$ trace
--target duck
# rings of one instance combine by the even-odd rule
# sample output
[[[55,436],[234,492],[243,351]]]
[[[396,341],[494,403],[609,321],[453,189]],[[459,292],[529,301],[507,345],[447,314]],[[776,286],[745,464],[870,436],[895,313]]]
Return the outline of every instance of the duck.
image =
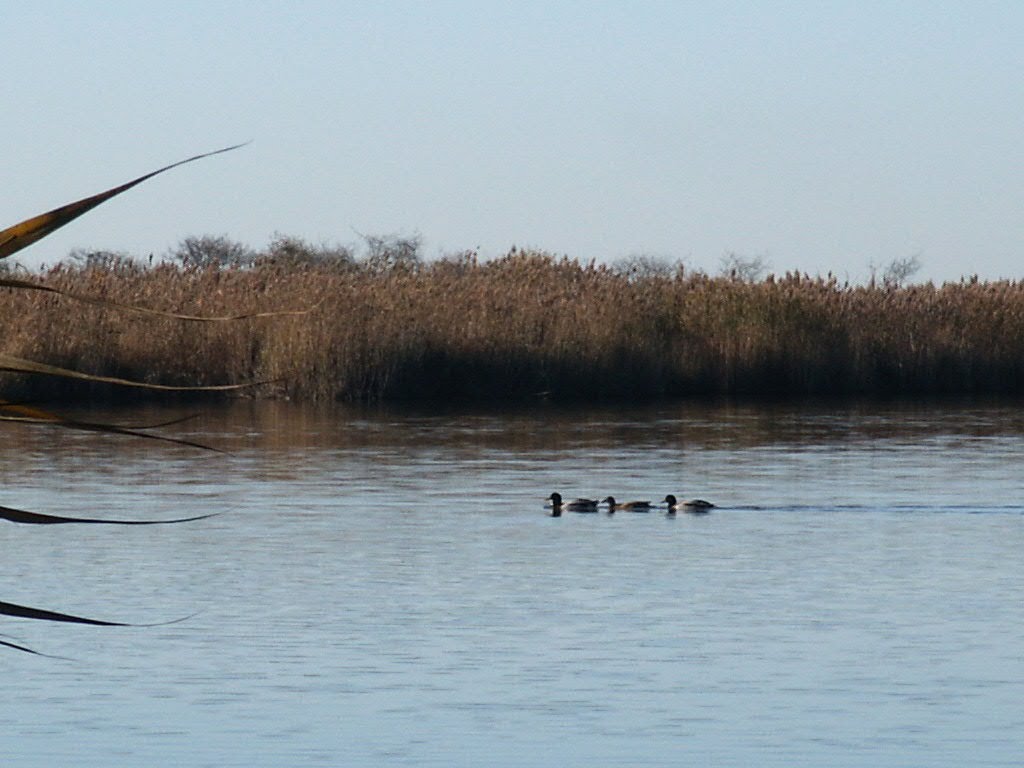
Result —
[[[595,500],[583,498],[579,498],[569,501],[563,501],[562,496],[556,492],[550,495],[547,500],[550,501],[554,516],[559,515],[564,510],[579,512],[596,512],[599,502]]]
[[[607,496],[601,503],[607,504],[609,513],[613,513],[617,510],[637,512],[647,512],[654,508],[650,501],[633,501],[621,503],[617,503],[613,496]]]
[[[669,493],[662,502],[668,505],[668,511],[670,515],[680,509],[687,512],[696,513],[706,512],[715,507],[714,504],[703,499],[679,500],[673,495]]]

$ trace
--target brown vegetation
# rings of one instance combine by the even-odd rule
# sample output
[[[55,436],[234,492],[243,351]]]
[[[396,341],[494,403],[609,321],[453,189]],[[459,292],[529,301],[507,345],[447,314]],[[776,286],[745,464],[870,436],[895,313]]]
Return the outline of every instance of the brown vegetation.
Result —
[[[9,291],[0,307],[1,353],[95,374],[179,385],[264,381],[253,395],[315,400],[532,398],[541,395],[556,399],[700,396],[789,397],[827,395],[1019,394],[1024,388],[1024,285],[1016,282],[853,286],[797,274],[753,280],[660,270],[641,273],[514,250],[503,258],[481,263],[471,253],[424,264],[416,258],[355,260],[348,251],[318,251],[284,238],[266,253],[233,265],[197,258],[145,268],[122,258],[60,265],[37,277],[44,285],[113,302],[184,314],[223,315],[314,307],[309,314],[201,324],[119,312],[36,291]],[[70,396],[122,398],[127,394],[96,384],[6,374],[0,381],[3,397]]]

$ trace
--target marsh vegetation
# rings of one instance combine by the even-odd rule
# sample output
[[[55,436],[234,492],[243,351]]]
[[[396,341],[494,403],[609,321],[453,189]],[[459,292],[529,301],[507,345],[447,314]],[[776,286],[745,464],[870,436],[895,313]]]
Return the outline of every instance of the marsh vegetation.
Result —
[[[419,258],[416,240],[368,238],[363,254],[280,236],[258,253],[220,237],[186,239],[169,260],[146,264],[121,254],[81,253],[32,277],[55,290],[171,313],[233,317],[300,308],[309,312],[228,323],[193,323],[85,304],[69,314],[66,300],[42,291],[16,291],[0,306],[0,352],[94,374],[181,385],[234,381],[265,382],[243,394],[301,400],[622,399],[731,396],[750,398],[972,394],[1020,394],[1024,385],[1024,284],[1013,281],[907,285],[889,277],[860,286],[803,274],[766,275],[734,270],[715,276],[663,264],[600,265],[518,249],[486,262],[469,252],[429,261]],[[93,382],[8,376],[2,380],[3,396],[117,398],[146,396]]]

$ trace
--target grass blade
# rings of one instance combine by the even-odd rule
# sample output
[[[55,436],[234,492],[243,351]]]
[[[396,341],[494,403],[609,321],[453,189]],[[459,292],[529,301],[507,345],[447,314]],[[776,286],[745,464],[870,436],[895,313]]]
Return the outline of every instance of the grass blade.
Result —
[[[30,373],[54,376],[98,383],[105,383],[152,390],[184,392],[220,392],[235,391],[270,382],[268,381],[252,382],[240,384],[189,386],[179,386],[147,383],[115,377],[88,374],[32,361],[0,353],[0,370],[21,373]]]
[[[146,174],[126,183],[97,194],[60,207],[43,214],[30,218],[0,232],[0,259],[5,258],[23,249],[106,201],[157,175],[174,168],[197,160],[233,150],[245,145],[238,144],[211,152],[197,155],[171,164]]]
[[[0,645],[31,654],[47,658],[64,659],[64,657],[55,656],[43,653],[23,645],[7,640],[0,640]]]
[[[115,425],[85,422],[57,417],[53,418],[42,418],[27,416],[6,416],[0,415],[0,421],[47,426],[55,426],[78,430],[121,435],[169,443],[224,454],[229,452],[209,445],[181,438],[153,434],[135,429]]]
[[[112,520],[96,518],[80,518],[36,513],[8,507],[0,506],[0,519],[16,523],[40,525],[71,524],[139,525],[153,525],[172,524],[196,521],[212,517],[219,513],[212,513],[190,517],[164,520],[143,521],[133,520]]]
[[[124,623],[93,619],[84,617],[9,603],[0,601],[0,614],[23,618],[56,622],[73,623],[101,626],[132,626]]]
[[[309,314],[319,304],[304,310],[281,310],[246,313],[227,316],[201,316],[161,311],[138,306],[120,303],[88,296],[43,285],[29,281],[10,278],[0,278],[0,287],[40,291],[54,294],[81,302],[107,308],[163,318],[167,318],[190,322],[229,322],[252,319],[285,316],[297,316]]]

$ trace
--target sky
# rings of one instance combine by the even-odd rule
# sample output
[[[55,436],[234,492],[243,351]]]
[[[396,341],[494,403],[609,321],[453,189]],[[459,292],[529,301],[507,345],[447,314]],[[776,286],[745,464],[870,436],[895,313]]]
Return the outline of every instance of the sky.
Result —
[[[859,281],[896,259],[918,258],[917,280],[1024,278],[1024,2],[1007,2],[686,2],[455,1],[401,2],[65,2],[0,2],[0,97],[7,113],[0,126],[0,221],[3,227],[196,153],[251,140],[245,148],[173,170],[104,205],[13,258],[30,267],[57,262],[75,247],[163,255],[187,236],[223,235],[259,249],[278,233],[320,244],[358,245],[361,235],[420,236],[426,258],[475,248],[484,257],[500,256],[514,245],[601,263],[652,255],[716,273],[725,255],[764,259],[776,273],[795,270]]]

